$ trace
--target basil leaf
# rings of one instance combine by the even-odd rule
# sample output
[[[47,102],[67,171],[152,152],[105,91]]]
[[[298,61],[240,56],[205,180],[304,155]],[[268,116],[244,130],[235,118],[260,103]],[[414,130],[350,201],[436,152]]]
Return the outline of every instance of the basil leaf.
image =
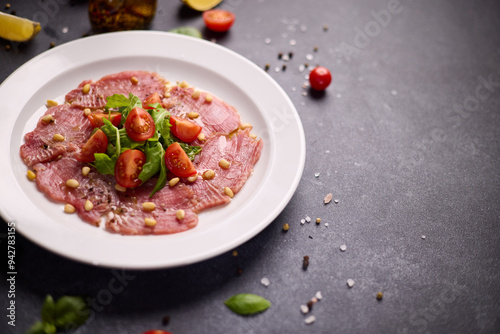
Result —
[[[114,175],[115,167],[117,159],[117,158],[116,154],[111,157],[104,153],[94,153],[95,160],[92,165],[96,168],[99,173],[103,174]]]
[[[167,32],[170,32],[185,35],[197,38],[202,38],[202,36],[201,32],[197,29],[193,27],[185,26],[181,26],[183,27],[178,27],[170,30]]]
[[[75,324],[79,326],[86,322],[90,314],[90,312],[83,298],[79,297],[67,296],[63,296],[57,300],[55,307],[56,309],[55,323],[56,327],[60,328],[64,328],[68,324]]]
[[[55,304],[53,299],[51,295],[47,295],[41,310],[41,314],[42,322],[45,323],[52,323],[54,322],[55,310]]]
[[[38,321],[33,325],[32,325],[26,333],[27,334],[45,334],[44,328],[44,324],[40,321]]]
[[[162,189],[166,184],[167,180],[167,168],[166,168],[164,156],[164,151],[161,157],[160,174],[156,184],[150,196],[151,197],[158,191]]]
[[[158,142],[154,142],[152,143],[148,143],[144,148],[144,152],[146,156],[146,162],[143,166],[142,170],[138,177],[143,183],[149,179],[159,172],[161,167],[161,161],[164,155],[164,151],[162,145]]]
[[[238,294],[231,297],[224,302],[226,306],[234,312],[241,315],[249,315],[261,312],[265,310],[271,306],[271,303],[263,297],[253,294],[246,294]]]

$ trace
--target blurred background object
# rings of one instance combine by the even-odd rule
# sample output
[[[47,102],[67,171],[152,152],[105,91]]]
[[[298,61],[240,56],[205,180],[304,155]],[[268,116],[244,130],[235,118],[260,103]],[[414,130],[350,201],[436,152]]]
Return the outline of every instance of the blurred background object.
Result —
[[[115,31],[144,29],[148,27],[155,15],[157,3],[157,0],[89,0],[89,18],[93,29],[96,33]]]

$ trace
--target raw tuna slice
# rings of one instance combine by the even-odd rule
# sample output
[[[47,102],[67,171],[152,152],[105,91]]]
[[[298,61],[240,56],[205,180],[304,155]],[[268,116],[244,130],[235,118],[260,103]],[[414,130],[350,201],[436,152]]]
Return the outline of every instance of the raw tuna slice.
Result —
[[[140,71],[127,71],[105,76],[96,82],[87,80],[82,82],[78,87],[67,94],[65,100],[75,106],[92,109],[103,108],[106,104],[106,98],[114,94],[122,94],[128,97],[130,92],[137,96],[143,101],[150,95],[157,92],[162,98],[164,94],[166,81],[155,73]],[[85,94],[81,91],[88,82],[90,85],[90,91]],[[136,83],[132,78],[138,79]]]
[[[116,191],[113,186],[115,183],[113,176],[100,174],[92,169],[90,173],[86,176],[82,176],[82,168],[87,165],[79,162],[75,158],[67,156],[55,161],[36,164],[33,168],[36,172],[36,182],[39,189],[55,200],[73,205],[81,218],[89,223],[98,224],[102,215],[109,212],[111,208],[117,205],[119,201]],[[78,188],[71,188],[66,185],[66,181],[73,178],[79,182]],[[89,211],[85,211],[85,202],[88,200],[93,203],[93,209]]]
[[[188,118],[187,113],[197,112],[200,116],[191,120],[202,127],[202,132],[207,138],[214,133],[219,133],[228,134],[239,128],[241,124],[240,117],[234,108],[223,101],[214,96],[209,103],[206,99],[207,93],[203,92],[196,98],[193,97],[194,88],[181,88],[177,86],[170,91],[170,97],[163,100],[164,107],[170,111],[172,115],[184,118]]]
[[[126,234],[168,234],[181,232],[196,226],[198,221],[197,217],[190,208],[193,206],[192,201],[194,193],[190,188],[182,184],[172,187],[167,186],[150,198],[150,194],[157,180],[151,180],[140,186],[134,189],[128,189],[126,193],[120,195],[120,200],[117,206],[106,217],[106,228],[111,231]],[[155,204],[155,209],[151,211],[146,210],[142,207],[144,202],[151,202]],[[177,220],[176,213],[179,208],[185,210],[185,218],[181,220]],[[153,218],[158,223],[152,227],[146,226],[145,222],[145,218]]]
[[[54,121],[46,122],[42,121],[43,117],[41,117],[35,130],[25,135],[25,142],[20,149],[20,155],[26,165],[31,166],[38,163],[54,160],[68,152],[78,151],[89,138],[92,130],[92,126],[80,108],[76,108],[69,105],[65,104],[49,108],[44,115],[52,115]],[[59,134],[65,137],[63,141],[54,140],[54,134]]]

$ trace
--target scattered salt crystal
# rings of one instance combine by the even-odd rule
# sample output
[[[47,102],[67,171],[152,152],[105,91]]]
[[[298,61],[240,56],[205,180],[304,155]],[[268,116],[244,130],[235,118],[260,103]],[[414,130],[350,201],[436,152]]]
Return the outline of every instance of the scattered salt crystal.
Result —
[[[285,38],[289,35],[285,32],[284,32],[281,34],[282,38]]]
[[[287,61],[291,60],[290,59],[288,55],[286,54],[284,54],[281,59],[286,62]]]
[[[427,238],[425,237],[427,236],[423,235],[420,237],[425,240]]]
[[[300,27],[300,31],[303,32],[307,31],[307,26],[305,25],[301,25]]]
[[[326,195],[324,199],[324,204],[327,204],[331,202],[332,198],[333,195],[330,193]]]
[[[274,71],[275,69],[275,72],[279,72],[280,71],[280,67],[275,67]]]
[[[399,93],[395,90],[392,90],[391,93],[392,95],[396,95]]]
[[[307,74],[303,77],[307,80],[309,80],[309,74]],[[308,84],[309,84],[309,83],[308,82]]]
[[[299,67],[299,72],[303,72],[305,69],[305,65],[301,64]]]
[[[342,96],[339,92],[336,96],[337,98],[341,98]]]
[[[305,92],[302,92],[303,97],[304,96],[307,96],[308,94],[308,93],[304,91]]]
[[[315,297],[318,299],[316,300],[321,300],[323,298],[321,292],[322,291],[318,291],[315,295]]]
[[[264,44],[270,44],[271,42],[271,38],[265,38],[264,42],[266,43]]]
[[[315,297],[314,296],[311,300],[312,303],[314,303],[318,302],[318,299]]]
[[[329,225],[329,223],[325,223],[325,227],[328,227]]]
[[[306,56],[305,56],[307,60],[313,60],[314,58],[315,57],[311,54],[306,54]]]
[[[301,221],[301,224],[305,224],[305,219],[301,219],[300,223]]]
[[[289,41],[289,44],[293,46],[296,45],[296,40],[293,39]]]
[[[292,87],[291,90],[295,92],[296,91],[296,87]]]
[[[304,320],[307,325],[312,324],[316,320],[315,316],[312,315],[308,317]]]
[[[346,247],[347,248],[345,244],[344,244],[340,246],[340,250],[343,252],[346,251]]]
[[[307,314],[309,311],[309,307],[306,305],[302,305],[301,304],[300,309],[303,314]]]
[[[347,282],[347,284],[349,288],[353,287],[354,283],[355,283],[353,279],[348,279]]]
[[[270,285],[270,281],[267,277],[263,277],[261,280],[261,284],[266,287],[268,287]]]
[[[338,201],[340,200],[336,199],[335,198],[334,203],[338,204],[340,202]]]
[[[317,178],[320,176],[320,173],[318,172],[313,175]]]
[[[311,222],[311,218],[308,216],[306,216],[305,219],[306,222],[309,223]]]
[[[69,30],[69,28],[67,27],[63,27],[62,29],[62,33],[66,34]]]

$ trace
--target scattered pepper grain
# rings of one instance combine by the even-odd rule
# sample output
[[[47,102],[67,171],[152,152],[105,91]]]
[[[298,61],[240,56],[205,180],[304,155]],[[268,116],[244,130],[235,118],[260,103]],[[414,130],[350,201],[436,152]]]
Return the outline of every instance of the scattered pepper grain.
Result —
[[[376,299],[380,301],[381,299],[382,301],[383,295],[383,294],[380,290],[376,295]]]
[[[309,255],[308,257],[307,255],[303,257],[303,270],[306,270],[308,268],[309,264]]]
[[[233,250],[232,252],[232,256],[234,257],[238,256],[238,251],[237,250]]]
[[[49,48],[51,48],[55,47],[56,43],[55,45],[55,42],[51,42],[49,45]]]
[[[321,218],[317,217],[319,218],[316,218],[316,224],[320,224],[321,222]]]
[[[166,326],[168,325],[170,321],[170,317],[168,316],[164,316],[162,319],[162,323],[165,327]]]
[[[11,49],[11,45],[10,44],[6,44],[5,46],[5,50],[8,51],[12,50]]]
[[[283,226],[283,231],[288,231],[289,229],[289,224],[287,223],[286,222]]]

